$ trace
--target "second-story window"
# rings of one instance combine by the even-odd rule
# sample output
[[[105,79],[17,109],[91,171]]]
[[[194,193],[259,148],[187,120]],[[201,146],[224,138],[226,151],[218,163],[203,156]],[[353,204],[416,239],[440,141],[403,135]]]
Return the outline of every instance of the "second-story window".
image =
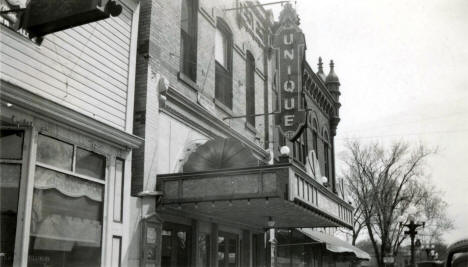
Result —
[[[313,148],[318,158],[318,136],[317,131],[318,127],[316,119],[314,117],[312,125],[312,136]]]
[[[328,134],[325,130],[323,133],[324,145],[324,172],[326,177],[330,178],[330,174],[329,170],[330,166],[329,161],[329,153]]]
[[[193,81],[196,81],[197,63],[197,28],[198,0],[182,0],[181,15],[181,72],[188,77]]]
[[[303,164],[305,163],[307,152],[306,139],[306,131],[304,131],[300,136],[293,144],[293,154],[295,159],[299,162]]]
[[[246,119],[247,123],[255,127],[255,60],[253,56],[250,52],[247,52],[246,61]]]
[[[215,80],[215,98],[227,107],[232,109],[232,34],[229,28],[225,22],[220,19],[217,20],[217,25],[215,41],[215,57],[216,61]]]

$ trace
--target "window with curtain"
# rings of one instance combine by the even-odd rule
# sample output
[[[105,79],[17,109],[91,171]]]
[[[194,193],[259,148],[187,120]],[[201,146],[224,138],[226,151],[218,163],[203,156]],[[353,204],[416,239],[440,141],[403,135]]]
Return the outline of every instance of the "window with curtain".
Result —
[[[251,53],[247,51],[246,62],[246,122],[255,127],[255,59]]]
[[[197,62],[197,24],[198,4],[198,0],[182,0],[181,13],[181,72],[193,81],[196,82]]]
[[[101,260],[103,213],[105,182],[106,157],[68,143],[43,135],[38,135],[37,160],[35,172],[29,249],[28,266],[43,266],[42,259],[47,259],[47,266],[100,266]]]
[[[225,22],[218,18],[215,40],[215,59],[216,63],[215,70],[215,98],[221,103],[232,110],[232,34],[229,28]]]

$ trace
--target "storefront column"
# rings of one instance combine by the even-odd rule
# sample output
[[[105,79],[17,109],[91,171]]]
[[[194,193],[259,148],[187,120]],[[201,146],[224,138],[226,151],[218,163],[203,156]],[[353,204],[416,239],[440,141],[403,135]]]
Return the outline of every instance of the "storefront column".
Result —
[[[270,267],[276,267],[277,265],[276,258],[277,260],[276,253],[277,255],[277,250],[276,246],[277,242],[275,236],[275,230],[274,228],[270,228],[269,230],[269,234],[270,240],[269,238],[270,246]]]

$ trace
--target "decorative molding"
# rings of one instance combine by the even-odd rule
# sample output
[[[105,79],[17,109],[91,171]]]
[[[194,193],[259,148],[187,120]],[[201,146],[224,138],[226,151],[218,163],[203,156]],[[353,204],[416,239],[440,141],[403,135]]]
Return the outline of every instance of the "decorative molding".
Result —
[[[23,109],[34,116],[46,119],[55,123],[59,122],[84,132],[93,137],[99,137],[115,146],[123,147],[131,149],[138,148],[144,141],[142,138],[113,127],[66,107],[25,90],[6,81],[0,80],[1,87],[0,94],[1,99],[11,103],[18,107]]]
[[[215,29],[216,27],[216,22],[215,20],[204,7],[200,6],[199,8],[199,12]]]
[[[246,54],[244,51],[238,44],[234,43],[233,47],[236,52],[245,60]]]

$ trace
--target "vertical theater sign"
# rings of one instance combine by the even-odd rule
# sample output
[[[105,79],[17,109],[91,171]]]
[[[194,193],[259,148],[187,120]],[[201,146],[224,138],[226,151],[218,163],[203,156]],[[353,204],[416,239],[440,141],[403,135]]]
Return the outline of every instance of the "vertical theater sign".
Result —
[[[301,95],[302,83],[302,63],[304,59],[305,45],[305,38],[300,28],[298,27],[299,21],[296,13],[292,7],[290,7],[290,12],[284,12],[280,18],[280,24],[274,36],[273,45],[276,52],[278,61],[278,69],[277,82],[280,94],[280,109],[276,119],[279,128],[282,134],[292,141],[296,140],[301,133],[306,123],[306,113],[303,107]]]

